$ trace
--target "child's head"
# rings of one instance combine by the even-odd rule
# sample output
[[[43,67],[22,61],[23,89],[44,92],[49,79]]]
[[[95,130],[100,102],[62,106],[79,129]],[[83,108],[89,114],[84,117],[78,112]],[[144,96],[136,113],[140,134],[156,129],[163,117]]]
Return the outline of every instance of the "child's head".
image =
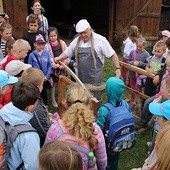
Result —
[[[137,41],[137,49],[140,53],[141,52],[145,49],[146,39],[144,38],[138,38]]]
[[[11,61],[6,65],[5,70],[6,71],[12,76],[18,77],[22,77],[21,76],[24,70],[29,69],[27,68],[33,67],[29,64],[26,64],[24,63],[20,60],[13,60]]]
[[[0,70],[0,95],[5,95],[8,89],[8,85],[11,84],[13,84],[17,82],[18,80],[18,78],[11,76],[5,71],[4,70]]]
[[[34,43],[35,49],[40,52],[41,51],[44,49],[46,43],[42,35],[40,34],[38,35],[37,35]]]
[[[95,122],[95,118],[93,112],[90,108],[90,103],[92,96],[88,90],[84,89],[81,85],[74,83],[70,85],[66,91],[65,96],[68,106],[69,106],[65,113],[64,112],[61,116],[65,126],[68,127],[69,131],[70,134],[76,137],[77,141],[80,142],[85,141],[89,141],[89,145],[93,148],[97,147],[96,146],[96,140],[92,134],[93,124]]]
[[[106,82],[106,94],[109,102],[111,102],[115,107],[118,103],[119,105],[119,103],[122,98],[123,94],[125,90],[125,85],[123,81],[124,80],[119,79],[121,78],[114,77],[110,77]]]
[[[164,42],[158,41],[160,42],[156,43],[155,48],[155,56],[161,58],[166,51],[167,46],[166,45]]]
[[[59,37],[57,36],[59,36],[58,31],[56,27],[49,27],[48,32],[48,34],[50,42],[52,42],[52,43],[56,41]]]
[[[166,42],[168,39],[169,37],[170,39],[170,32],[168,30],[164,30],[160,33],[162,34],[162,39],[166,44]]]
[[[162,103],[153,102],[149,104],[149,111],[153,114],[157,116],[157,121],[160,126],[163,127],[164,123],[168,121],[170,121],[170,100],[167,100]]]
[[[12,38],[12,26],[8,23],[3,23],[0,27],[1,40],[5,42]]]
[[[168,76],[164,78],[163,77],[161,84],[161,89],[160,90],[162,94],[162,99],[163,101],[169,99],[170,99],[170,77]]]
[[[11,100],[14,106],[21,110],[24,110],[30,112],[34,111],[36,105],[36,101],[38,100],[40,96],[40,92],[37,86],[36,86],[32,83],[20,81],[18,82],[13,86],[11,96]]]
[[[40,20],[38,16],[34,14],[30,14],[27,21],[27,26],[30,32],[32,33],[36,33],[38,30],[40,26]]]
[[[44,76],[43,72],[39,69],[35,68],[31,68],[33,67],[26,69],[23,73],[21,77],[21,81],[27,82],[31,82],[32,83],[38,87],[40,91],[41,92],[43,88]]]
[[[13,45],[15,41],[13,38],[12,38],[8,40],[5,45],[6,55],[12,55],[12,51]]]
[[[9,16],[5,13],[0,13],[0,25],[2,25],[4,23],[8,22],[9,18]]]
[[[83,166],[82,163],[82,159],[80,153],[73,147],[68,143],[63,141],[55,141],[47,144],[42,147],[39,153],[39,170],[56,170],[60,169],[65,170],[82,170]]]
[[[170,122],[168,122],[170,121],[166,122],[161,130],[158,134],[156,139],[155,148],[156,156],[156,160],[155,162],[150,169],[153,170],[157,169],[158,170],[169,170],[170,168],[170,163],[169,165],[170,159],[169,155],[170,151],[170,142],[169,138],[170,134]]]
[[[170,53],[168,53],[168,55],[166,57],[166,68],[169,73],[170,73]]]
[[[27,43],[29,42],[23,39],[19,39],[14,42],[12,51],[14,56],[15,56],[19,59],[21,60],[25,58],[26,57],[29,50],[31,50],[31,47],[29,43]]]
[[[130,36],[134,37],[137,37],[138,33],[138,27],[135,25],[131,25],[128,31],[128,36],[132,37]]]

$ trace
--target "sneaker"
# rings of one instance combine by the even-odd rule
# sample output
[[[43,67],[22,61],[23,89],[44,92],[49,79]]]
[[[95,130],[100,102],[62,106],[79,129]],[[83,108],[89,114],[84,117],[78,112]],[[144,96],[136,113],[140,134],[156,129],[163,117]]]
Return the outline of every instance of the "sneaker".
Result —
[[[150,147],[152,146],[152,142],[147,142],[147,146]]]
[[[55,101],[52,102],[53,107],[56,107],[57,109],[58,105],[56,101]]]

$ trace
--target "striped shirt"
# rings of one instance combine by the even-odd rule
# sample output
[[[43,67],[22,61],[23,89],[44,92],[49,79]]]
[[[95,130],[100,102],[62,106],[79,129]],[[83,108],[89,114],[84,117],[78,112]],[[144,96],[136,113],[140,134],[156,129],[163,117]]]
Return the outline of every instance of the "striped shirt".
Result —
[[[5,48],[6,43],[1,41],[1,45],[0,43],[1,47],[1,48],[4,58],[6,54],[4,53],[6,53]]]

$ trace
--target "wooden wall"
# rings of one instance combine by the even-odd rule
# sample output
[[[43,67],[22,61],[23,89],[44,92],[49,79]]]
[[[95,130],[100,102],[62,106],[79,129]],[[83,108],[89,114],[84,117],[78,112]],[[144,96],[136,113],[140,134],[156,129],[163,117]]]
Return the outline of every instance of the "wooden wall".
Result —
[[[10,23],[13,27],[13,34],[14,38],[21,38],[23,34],[24,30],[26,30],[26,16],[28,15],[27,4],[27,0],[3,0],[4,13],[5,11],[9,16],[10,20],[9,21]]]
[[[117,32],[120,34],[128,29],[131,24],[137,25],[140,31],[145,38],[150,41],[154,41],[157,40],[160,24],[161,8],[162,0],[118,0],[115,2],[117,3],[113,2],[115,6],[116,4],[116,15],[115,13],[116,17],[111,19],[115,19],[115,24],[114,29],[115,27],[115,32]]]
[[[127,30],[130,25],[133,24],[138,26],[142,34],[147,40],[152,41],[156,41],[157,39],[160,28],[160,24],[161,8],[162,0],[108,0],[104,1],[99,0],[92,2],[87,1],[85,6],[81,6],[81,11],[75,10],[71,10],[76,12],[72,18],[77,20],[76,16],[83,17],[81,16],[87,17],[91,24],[98,33],[102,34],[108,38],[111,45],[114,41],[114,35],[116,34],[120,35],[123,31]],[[22,35],[25,29],[26,31],[25,20],[28,13],[28,9],[30,8],[29,4],[29,0],[2,0],[3,4],[4,10],[10,17],[10,22],[13,26],[13,33],[15,38],[21,38]],[[50,1],[42,0],[42,3],[47,10],[47,18],[52,16],[57,20],[59,14],[56,13],[55,16],[52,12],[52,15],[50,9],[55,6],[57,2],[61,2],[58,0],[54,1]],[[66,22],[69,18],[66,14]],[[70,2],[75,2],[74,0]],[[88,8],[93,6],[93,8]],[[71,16],[71,14],[68,15]]]

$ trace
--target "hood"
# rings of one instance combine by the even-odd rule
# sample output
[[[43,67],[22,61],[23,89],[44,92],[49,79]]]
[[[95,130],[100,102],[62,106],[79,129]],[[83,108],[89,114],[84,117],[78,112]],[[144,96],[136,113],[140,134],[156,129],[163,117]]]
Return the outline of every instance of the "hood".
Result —
[[[0,114],[2,118],[4,121],[8,121],[11,125],[24,124],[29,124],[27,123],[31,120],[29,119],[32,119],[33,115],[31,112],[23,111],[17,108],[10,102],[11,103],[9,103],[3,107],[0,111]]]
[[[106,93],[108,100],[108,102],[112,103],[115,107],[116,105],[116,103],[122,99],[122,96],[124,92],[126,87],[125,86],[124,82],[120,78],[114,77],[110,77],[106,82]]]

